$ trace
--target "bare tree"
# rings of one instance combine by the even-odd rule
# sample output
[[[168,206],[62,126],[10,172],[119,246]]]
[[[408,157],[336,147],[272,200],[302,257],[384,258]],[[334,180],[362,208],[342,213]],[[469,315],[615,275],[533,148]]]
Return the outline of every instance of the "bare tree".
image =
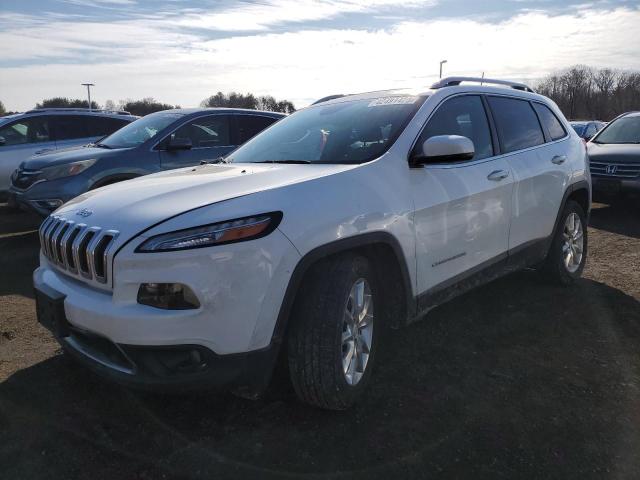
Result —
[[[219,92],[201,101],[201,107],[208,107],[242,108],[249,109],[273,111],[287,113],[294,113],[295,107],[293,103],[287,100],[277,101],[273,96],[256,96],[250,93],[246,94],[235,92],[231,92],[227,94]]]

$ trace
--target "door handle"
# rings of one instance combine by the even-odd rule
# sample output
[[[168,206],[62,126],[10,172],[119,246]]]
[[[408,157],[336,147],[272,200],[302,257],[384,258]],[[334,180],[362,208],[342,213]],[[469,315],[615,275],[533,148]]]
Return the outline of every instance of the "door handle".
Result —
[[[500,181],[508,177],[509,176],[509,172],[504,170],[497,170],[492,172],[486,177],[490,180],[495,181]]]
[[[563,164],[566,160],[566,156],[562,155],[557,155],[552,158],[551,162],[557,165]]]

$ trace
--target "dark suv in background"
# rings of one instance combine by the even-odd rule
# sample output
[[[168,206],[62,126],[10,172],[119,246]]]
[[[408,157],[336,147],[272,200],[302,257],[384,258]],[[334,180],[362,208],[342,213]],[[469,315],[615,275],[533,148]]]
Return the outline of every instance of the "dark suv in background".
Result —
[[[600,121],[571,121],[570,124],[576,133],[586,142],[595,136],[607,123]]]
[[[125,180],[160,171],[195,165],[203,161],[211,161],[228,154],[241,144],[284,116],[280,113],[237,109],[205,109],[199,108],[166,110],[145,116],[93,144],[80,148],[36,156],[22,163],[12,176],[11,200],[22,208],[33,210],[42,215],[47,215],[67,201],[89,190]]]
[[[611,122],[592,139],[587,145],[587,151],[589,156],[591,173],[593,181],[593,199],[606,202],[618,198],[622,195],[640,198],[640,112],[630,112],[619,116]]]
[[[112,133],[138,118],[124,111],[93,110],[78,108],[48,108],[31,110],[23,113],[0,117],[0,195],[4,197],[9,189],[11,175],[20,163],[34,155],[87,144]]]

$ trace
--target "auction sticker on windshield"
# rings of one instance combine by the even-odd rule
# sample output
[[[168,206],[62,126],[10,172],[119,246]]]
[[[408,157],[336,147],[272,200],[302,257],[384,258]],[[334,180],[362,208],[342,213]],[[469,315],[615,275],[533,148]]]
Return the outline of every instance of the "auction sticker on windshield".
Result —
[[[368,105],[368,107],[382,106],[389,105],[398,105],[411,104],[417,101],[419,97],[415,96],[391,96],[387,97],[381,97],[371,101]]]

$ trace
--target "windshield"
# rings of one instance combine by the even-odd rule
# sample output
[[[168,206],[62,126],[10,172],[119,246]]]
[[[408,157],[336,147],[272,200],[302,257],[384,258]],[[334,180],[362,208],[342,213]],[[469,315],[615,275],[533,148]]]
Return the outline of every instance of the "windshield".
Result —
[[[596,143],[613,144],[636,144],[640,143],[640,115],[621,117],[614,121],[601,131],[601,133],[592,141]]]
[[[154,137],[157,133],[183,116],[183,114],[177,113],[158,112],[151,114],[132,122],[103,139],[97,144],[111,148],[128,148],[135,147]]]
[[[413,96],[388,96],[379,98],[349,101],[325,105],[320,104],[300,111],[278,122],[235,151],[229,159],[230,162],[318,163],[356,164],[373,160],[387,151],[424,101],[425,97]]]

